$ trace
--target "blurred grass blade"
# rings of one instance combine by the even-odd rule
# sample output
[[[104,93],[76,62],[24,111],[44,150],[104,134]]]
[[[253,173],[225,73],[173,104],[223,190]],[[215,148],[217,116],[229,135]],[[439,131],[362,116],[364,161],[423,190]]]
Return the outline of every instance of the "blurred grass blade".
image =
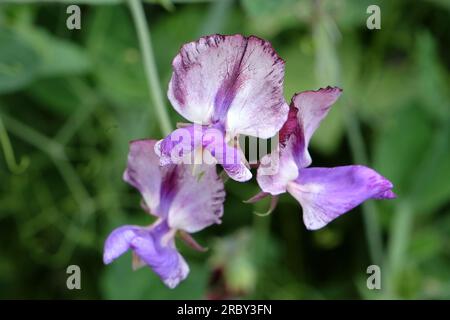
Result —
[[[30,163],[30,159],[27,157],[22,157],[19,163],[16,162],[13,149],[6,129],[4,126],[1,116],[0,119],[0,140],[3,150],[7,166],[10,171],[16,174],[19,174],[25,171],[28,167]]]

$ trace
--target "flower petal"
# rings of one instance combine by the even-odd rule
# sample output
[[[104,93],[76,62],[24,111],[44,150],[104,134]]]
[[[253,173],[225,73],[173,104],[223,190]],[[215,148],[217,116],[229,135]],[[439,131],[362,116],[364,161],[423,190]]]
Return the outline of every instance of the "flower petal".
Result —
[[[394,195],[391,190],[393,186],[391,182],[370,168],[358,165],[329,168],[308,168],[299,170],[299,177],[288,185],[288,192],[292,194],[300,203],[303,209],[303,219],[307,229],[314,230],[322,228],[331,221],[370,198],[380,199],[384,198],[391,199]]]
[[[178,189],[171,204],[168,215],[168,222],[171,228],[182,230],[191,233],[199,231],[210,225],[217,223],[221,223],[221,218],[223,214],[223,203],[225,199],[224,184],[217,174],[215,165],[198,165],[197,169],[201,173],[198,175],[193,175],[193,166],[186,165],[184,166],[179,166]]]
[[[294,160],[290,149],[281,149],[281,151],[276,151],[261,158],[260,165],[257,171],[257,181],[262,191],[274,195],[278,195],[286,192],[286,189],[289,182],[295,180],[298,175],[298,167]]]
[[[237,145],[229,145],[226,141],[223,133],[219,130],[210,127],[205,133],[203,137],[203,146],[217,161],[221,165],[228,175],[231,178],[236,181],[243,182],[250,180],[252,177],[251,171],[247,168],[247,162],[244,155],[238,145],[232,142]]]
[[[105,264],[108,264],[126,252],[130,247],[130,242],[142,228],[137,226],[126,225],[113,230],[105,242],[104,249],[103,260]]]
[[[170,164],[177,164],[181,163],[190,164],[195,164],[194,153],[195,149],[201,147],[202,143],[202,138],[205,128],[202,126],[194,124],[195,125],[186,126],[175,130],[165,138],[157,142],[155,146],[155,152],[160,158],[160,164],[163,166]]]
[[[321,121],[326,115],[330,107],[340,95],[342,89],[329,87],[315,91],[305,91],[294,96],[290,107],[287,119],[279,133],[279,144],[276,151],[262,158],[260,167],[258,168],[257,179],[259,185],[263,191],[276,195],[286,192],[288,183],[296,179],[298,175],[298,170],[311,165],[311,158],[307,149],[311,137]]]
[[[125,181],[139,190],[143,197],[146,205],[154,215],[158,215],[157,211],[160,201],[160,188],[162,180],[162,172],[159,163],[159,158],[154,151],[155,140],[137,140],[131,142],[128,157],[128,164],[123,176]]]
[[[280,131],[280,144],[289,144],[296,161],[300,168],[308,167],[311,163],[311,158],[307,149],[311,138],[313,134],[327,114],[331,106],[338,98],[342,91],[339,87],[328,87],[314,91],[307,91],[296,94],[292,99],[288,120]],[[296,119],[292,116],[296,113]]]
[[[286,119],[288,108],[283,97],[284,62],[276,53],[269,43],[254,36],[246,37],[239,35],[226,36],[218,35],[212,35],[201,38],[197,41],[185,44],[173,61],[173,74],[169,84],[168,97],[175,109],[188,120],[200,124],[210,124],[219,122],[226,125],[227,130],[235,134],[239,133],[268,138],[276,134]]]
[[[160,163],[163,165],[171,163],[196,164],[205,164],[210,165],[218,163],[222,165],[224,169],[233,180],[240,181],[246,181],[252,178],[251,171],[247,168],[245,158],[238,146],[230,146],[225,140],[225,135],[223,131],[220,127],[210,127],[194,125],[178,129],[162,140],[155,145],[155,151],[160,157]]]
[[[172,231],[165,221],[160,221],[151,227],[146,228],[135,226],[123,226],[116,229],[112,232],[105,242],[104,255],[104,263],[108,264],[131,248],[143,263],[149,265],[168,287],[173,288],[181,281],[185,279],[189,271],[189,268],[184,259],[178,252],[175,247]]]

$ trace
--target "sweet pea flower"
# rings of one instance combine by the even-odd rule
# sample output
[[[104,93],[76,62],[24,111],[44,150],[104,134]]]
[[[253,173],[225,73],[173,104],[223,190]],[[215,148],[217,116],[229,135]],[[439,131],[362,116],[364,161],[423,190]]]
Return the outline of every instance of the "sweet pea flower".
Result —
[[[113,231],[105,242],[103,259],[105,264],[109,264],[128,250],[132,250],[139,263],[148,265],[162,280],[168,287],[173,288],[189,274],[189,268],[185,260],[176,249],[174,236],[178,230],[191,239],[187,234],[199,231],[212,224],[219,223],[223,212],[223,204],[225,196],[223,183],[216,173],[215,166],[202,166],[202,174],[198,176],[193,176],[189,165],[170,165],[162,167],[159,164],[159,157],[154,153],[155,140],[138,140],[130,143],[130,149],[128,157],[128,165],[124,173],[124,180],[141,192],[144,203],[143,207],[158,219],[150,226],[145,227],[130,225],[121,226]]]
[[[184,45],[173,61],[173,73],[169,84],[168,97],[175,110],[193,124],[177,129],[157,144],[155,150],[159,156],[162,165],[184,161],[191,155],[199,155],[202,162],[205,156],[222,165],[227,174],[236,181],[247,181],[252,177],[245,158],[238,145],[237,138],[239,134],[247,135],[266,139],[275,136],[286,120],[289,108],[283,96],[284,62],[277,54],[270,43],[254,36],[246,37],[239,35],[223,36],[218,34],[203,37],[196,41]]]
[[[327,114],[331,106],[338,98],[343,90],[337,88],[329,87],[315,91],[307,91],[296,94],[292,99],[287,120],[279,132],[279,144],[274,153],[263,157],[257,172],[257,180],[262,192],[248,201],[254,202],[268,195],[276,196],[283,193],[288,192],[299,202],[303,209],[303,220],[307,228],[311,230],[320,229],[336,218],[352,209],[368,199],[388,199],[395,198],[395,194],[390,190],[394,187],[391,182],[370,168],[359,165],[344,166],[329,168],[307,168],[312,161],[308,151],[308,145],[312,135]],[[276,166],[270,164],[274,161],[278,161]],[[274,172],[273,167],[279,169]]]

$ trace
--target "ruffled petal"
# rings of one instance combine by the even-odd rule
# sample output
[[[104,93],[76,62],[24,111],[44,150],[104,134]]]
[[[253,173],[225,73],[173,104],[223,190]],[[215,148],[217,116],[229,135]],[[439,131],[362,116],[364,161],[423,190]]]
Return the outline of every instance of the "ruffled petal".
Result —
[[[264,156],[261,160],[261,165],[258,169],[257,178],[258,183],[262,190],[273,195],[284,193],[289,182],[297,178],[299,169],[307,167],[311,164],[311,158],[307,149],[311,136],[318,127],[320,122],[326,115],[331,106],[340,95],[342,89],[329,87],[315,91],[306,91],[295,95],[292,100],[287,119],[279,133],[279,144],[277,149],[270,155]]]
[[[159,158],[154,151],[155,140],[138,140],[130,142],[128,158],[128,164],[123,176],[123,179],[128,183],[139,190],[143,197],[147,206],[152,214],[158,215],[157,211],[160,201],[160,189],[162,178],[162,172],[159,163]]]
[[[296,94],[292,99],[288,119],[280,131],[280,141],[281,145],[285,145],[291,149],[299,168],[308,167],[311,163],[311,158],[307,149],[311,138],[313,134],[327,114],[331,107],[341,94],[342,90],[336,87],[329,87],[315,91],[307,91]]]
[[[187,165],[179,167],[178,188],[170,207],[168,215],[168,222],[171,228],[182,230],[191,233],[199,231],[210,225],[221,223],[221,218],[223,214],[223,205],[225,198],[224,184],[217,174],[215,165],[197,165],[196,171],[199,173],[193,176],[193,166]]]
[[[308,168],[300,170],[298,178],[293,182],[289,183],[287,191],[299,201],[303,209],[303,219],[307,229],[313,230],[320,229],[339,216],[352,209],[368,199],[372,198],[379,199],[390,199],[396,196],[391,190],[393,186],[391,182],[370,168],[358,165],[329,168]]]
[[[173,74],[169,84],[168,97],[175,109],[188,120],[200,124],[207,124],[220,123],[226,125],[226,129],[234,134],[240,133],[264,138],[268,138],[276,134],[286,119],[288,108],[283,97],[284,62],[276,53],[269,43],[254,36],[246,37],[239,35],[226,36],[218,35],[212,35],[201,38],[197,41],[185,44],[173,61]]]
[[[189,268],[183,257],[179,254],[175,247],[173,236],[173,231],[170,229],[165,221],[161,221],[149,228],[133,226],[125,226],[115,229],[106,240],[104,251],[104,263],[108,264],[128,250],[132,249],[142,262],[148,265],[161,279],[168,287],[173,288],[178,285],[178,283],[186,278],[189,272]]]

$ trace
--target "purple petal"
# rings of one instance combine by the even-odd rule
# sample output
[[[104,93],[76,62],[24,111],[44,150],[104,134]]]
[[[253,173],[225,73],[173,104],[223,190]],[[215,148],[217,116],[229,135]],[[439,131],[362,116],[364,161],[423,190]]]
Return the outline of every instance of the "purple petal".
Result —
[[[106,240],[105,242],[104,249],[103,260],[105,264],[108,264],[126,252],[130,247],[130,242],[142,228],[137,226],[126,225],[113,230]]]
[[[168,136],[155,145],[155,151],[160,157],[160,163],[163,165],[171,163],[198,164],[207,164],[211,165],[217,163],[221,164],[230,177],[237,181],[246,181],[252,178],[251,171],[247,168],[245,158],[238,146],[230,146],[225,140],[225,135],[220,126],[214,127],[210,127],[195,125],[177,129]],[[207,150],[208,157],[203,153]],[[196,154],[200,151],[200,157]]]
[[[155,140],[137,140],[131,142],[128,157],[128,164],[123,176],[125,181],[139,190],[143,197],[147,206],[152,214],[158,215],[157,210],[160,200],[160,188],[162,180],[162,173],[159,164],[159,159],[154,150]]]
[[[308,168],[299,170],[299,177],[288,185],[288,192],[292,194],[300,203],[303,209],[303,219],[307,229],[313,230],[320,229],[334,219],[357,206],[366,200],[372,198],[378,199],[387,198],[392,198],[393,194],[391,190],[393,186],[391,182],[372,169],[362,166],[355,165],[330,168]]]
[[[108,264],[131,248],[143,263],[149,265],[168,287],[173,288],[181,281],[185,279],[189,271],[189,268],[184,259],[177,251],[175,247],[172,230],[170,229],[165,221],[161,221],[149,228],[133,226],[125,226],[115,229],[106,240],[104,251],[104,263]]]
[[[240,133],[264,138],[268,138],[276,134],[286,119],[288,108],[283,97],[284,62],[277,55],[270,43],[253,36],[247,37],[240,35],[227,36],[217,35],[212,35],[201,38],[197,41],[185,44],[173,61],[173,74],[169,85],[168,96],[175,109],[188,120],[200,124],[221,123],[226,126],[226,130],[236,134]]]
[[[168,215],[168,222],[170,227],[191,233],[199,231],[210,225],[217,223],[221,223],[221,218],[223,214],[223,203],[225,199],[224,184],[217,174],[215,166],[209,165],[197,165],[200,172],[198,176],[193,176],[193,166],[186,165],[179,168],[178,188],[170,207]]]
[[[170,134],[155,145],[155,152],[160,158],[160,164],[162,165],[182,163],[189,164],[194,164],[193,152],[197,148],[201,147],[203,132],[206,129],[202,126],[196,124],[176,129]]]
[[[230,178],[236,181],[243,182],[250,180],[252,176],[251,172],[247,167],[245,157],[239,147],[240,146],[230,146],[225,140],[224,134],[221,131],[214,128],[209,128],[205,133],[203,139],[204,148],[210,152],[210,153],[224,169]]]
[[[311,165],[311,158],[307,149],[310,138],[319,125],[320,121],[325,117],[332,104],[334,103],[341,93],[341,89],[328,87],[317,91],[306,91],[295,95],[292,100],[287,119],[279,133],[279,146],[277,150],[270,155],[263,157],[261,160],[262,165],[258,168],[257,175],[257,180],[259,185],[263,191],[276,195],[286,192],[286,189],[289,182],[295,180],[298,175],[298,170]],[[264,161],[270,165],[264,165]]]
[[[290,149],[283,149],[282,147],[281,151],[276,151],[263,157],[260,162],[260,165],[257,171],[257,181],[262,191],[274,195],[278,195],[286,192],[288,183],[296,179],[298,175],[298,168]]]
[[[280,131],[280,141],[281,145],[286,145],[293,150],[293,154],[300,169],[311,165],[311,158],[307,149],[311,138],[313,134],[318,127],[320,123],[325,117],[331,107],[341,94],[342,90],[336,87],[329,87],[315,91],[307,91],[296,94],[292,99],[288,120]],[[293,116],[296,112],[296,117]]]

